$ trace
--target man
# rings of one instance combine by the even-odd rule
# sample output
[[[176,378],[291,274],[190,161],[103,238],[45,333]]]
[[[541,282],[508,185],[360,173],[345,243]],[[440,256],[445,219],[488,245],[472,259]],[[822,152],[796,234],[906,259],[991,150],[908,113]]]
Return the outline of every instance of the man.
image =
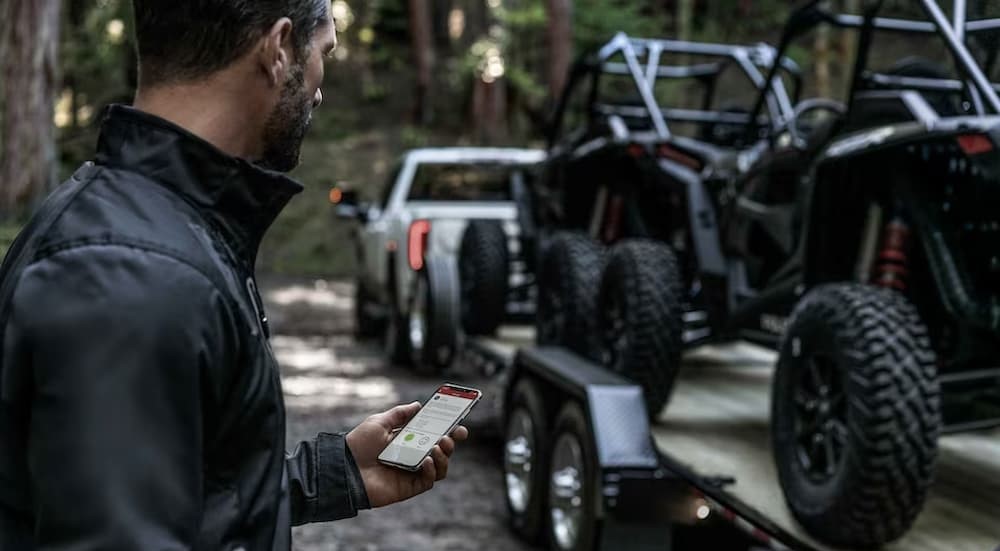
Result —
[[[258,244],[269,225],[300,186],[280,173],[293,169],[312,111],[322,100],[323,58],[337,45],[328,0],[134,0],[141,77],[134,108],[112,107],[102,130],[95,163],[85,165],[46,201],[16,241],[0,272],[0,548],[7,549],[247,549],[289,549],[291,525],[351,517],[361,508],[382,506],[420,494],[445,476],[456,441],[468,436],[464,427],[442,440],[417,474],[379,466],[376,458],[392,434],[420,409],[414,403],[371,417],[347,435],[322,434],[285,456],[285,418],[278,370],[268,343],[268,327],[252,271]]]

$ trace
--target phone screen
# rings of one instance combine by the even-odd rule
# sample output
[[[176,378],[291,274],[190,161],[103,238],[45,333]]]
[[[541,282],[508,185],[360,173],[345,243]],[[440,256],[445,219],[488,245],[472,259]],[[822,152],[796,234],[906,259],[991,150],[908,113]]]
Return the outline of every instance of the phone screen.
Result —
[[[412,419],[399,432],[380,455],[378,459],[385,463],[410,469],[416,469],[441,438],[450,432],[466,415],[482,394],[478,390],[447,384],[441,386]]]

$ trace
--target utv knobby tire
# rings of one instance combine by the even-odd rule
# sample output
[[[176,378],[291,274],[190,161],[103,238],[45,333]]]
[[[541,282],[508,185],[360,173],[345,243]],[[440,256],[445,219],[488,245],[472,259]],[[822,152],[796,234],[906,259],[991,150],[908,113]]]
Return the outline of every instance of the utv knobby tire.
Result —
[[[795,309],[782,342],[773,385],[772,422],[773,448],[781,486],[791,511],[807,531],[828,544],[847,547],[875,547],[898,538],[908,530],[920,512],[933,477],[941,421],[936,361],[926,329],[915,307],[897,292],[859,284],[837,284],[818,287],[807,295]],[[818,388],[840,387],[842,396],[835,402],[819,401],[839,422],[815,416],[817,400],[804,391],[816,379],[820,364],[828,366],[829,380]],[[831,445],[834,453],[819,452],[835,461],[807,460],[811,451],[799,443],[811,441]],[[830,433],[823,437],[801,439],[797,432],[809,433],[822,425]],[[810,465],[825,464],[824,473],[810,473]]]
[[[434,254],[425,257],[424,266],[417,275],[409,316],[409,347],[412,357],[412,364],[422,373],[438,373],[450,366],[457,348],[459,324],[459,294],[457,269],[453,257]],[[422,342],[414,341],[415,333],[413,325],[416,315],[422,321],[421,328]]]
[[[678,262],[675,255],[667,244],[648,240],[626,240],[613,247],[602,278],[598,306],[599,328],[606,366],[640,385],[643,390],[649,416],[655,418],[668,402],[679,369],[683,347],[682,336],[682,295],[684,287]]]
[[[601,275],[604,264],[603,246],[582,233],[560,232],[553,236],[547,245],[539,266],[539,285],[536,317],[537,337],[538,344],[563,346],[593,360],[600,360],[600,348],[596,342],[596,307]]]
[[[501,222],[489,220],[473,220],[468,225],[462,237],[459,255],[459,264],[461,284],[461,322],[466,333],[470,335],[487,335],[494,334],[505,319],[508,284],[509,262],[508,239]]]

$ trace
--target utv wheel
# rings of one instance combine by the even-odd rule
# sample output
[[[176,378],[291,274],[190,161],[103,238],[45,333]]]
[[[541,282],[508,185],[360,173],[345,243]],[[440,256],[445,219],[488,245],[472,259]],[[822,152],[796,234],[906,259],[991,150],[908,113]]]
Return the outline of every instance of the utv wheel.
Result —
[[[373,314],[373,309],[377,307],[362,282],[358,280],[355,286],[355,334],[360,339],[366,339],[378,336],[384,329],[383,320]]]
[[[547,490],[546,467],[548,463],[548,448],[549,444],[548,421],[543,399],[536,385],[527,380],[522,380],[515,386],[511,395],[509,411],[506,421],[504,456],[504,475],[507,506],[512,527],[524,540],[534,543],[538,541],[545,523],[545,509]]]
[[[508,287],[509,255],[507,237],[500,222],[488,220],[472,220],[463,234],[459,256],[459,263],[461,275],[461,317],[462,325],[466,333],[472,335],[484,335],[493,334],[502,323],[506,313],[506,300]]]
[[[795,309],[782,343],[774,380],[772,414],[774,453],[782,488],[792,513],[811,534],[829,544],[848,547],[876,547],[900,537],[911,526],[920,511],[933,475],[941,418],[935,360],[926,329],[914,307],[903,296],[892,291],[856,284],[841,284],[819,287],[807,295]]]
[[[459,318],[457,269],[452,258],[439,255],[429,255],[425,260],[425,265],[417,275],[412,303],[409,312],[407,329],[408,347],[411,353],[413,365],[424,372],[438,372],[448,367],[451,363],[456,349]]]
[[[582,409],[575,403],[569,403],[562,410],[557,418],[548,474],[548,512],[550,549],[566,551],[589,551],[595,548],[596,530],[595,498],[596,469],[594,463],[596,452],[589,425]]]
[[[595,345],[596,325],[596,305],[602,269],[604,263],[602,246],[584,235],[575,233],[559,233],[551,239],[540,262],[538,279],[539,285],[536,318],[538,344],[546,345],[562,345],[593,360],[599,360],[599,346]]]
[[[680,364],[682,348],[682,316],[681,295],[684,287],[676,258],[669,246],[658,242],[642,240],[623,241],[613,248],[602,279],[598,305],[599,328],[604,351],[604,363],[612,370],[638,383],[642,387],[649,415],[654,418],[668,402]]]

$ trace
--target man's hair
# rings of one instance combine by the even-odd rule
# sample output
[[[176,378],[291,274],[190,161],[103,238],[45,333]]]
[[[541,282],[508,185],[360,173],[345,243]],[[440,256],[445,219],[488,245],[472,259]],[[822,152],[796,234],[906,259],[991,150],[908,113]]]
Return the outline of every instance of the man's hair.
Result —
[[[145,86],[195,80],[209,75],[228,66],[244,54],[282,17],[288,17],[293,24],[292,39],[294,54],[299,62],[303,62],[308,53],[309,44],[316,30],[329,16],[330,0],[163,0],[133,0],[136,26],[136,41],[140,64],[140,80]]]

